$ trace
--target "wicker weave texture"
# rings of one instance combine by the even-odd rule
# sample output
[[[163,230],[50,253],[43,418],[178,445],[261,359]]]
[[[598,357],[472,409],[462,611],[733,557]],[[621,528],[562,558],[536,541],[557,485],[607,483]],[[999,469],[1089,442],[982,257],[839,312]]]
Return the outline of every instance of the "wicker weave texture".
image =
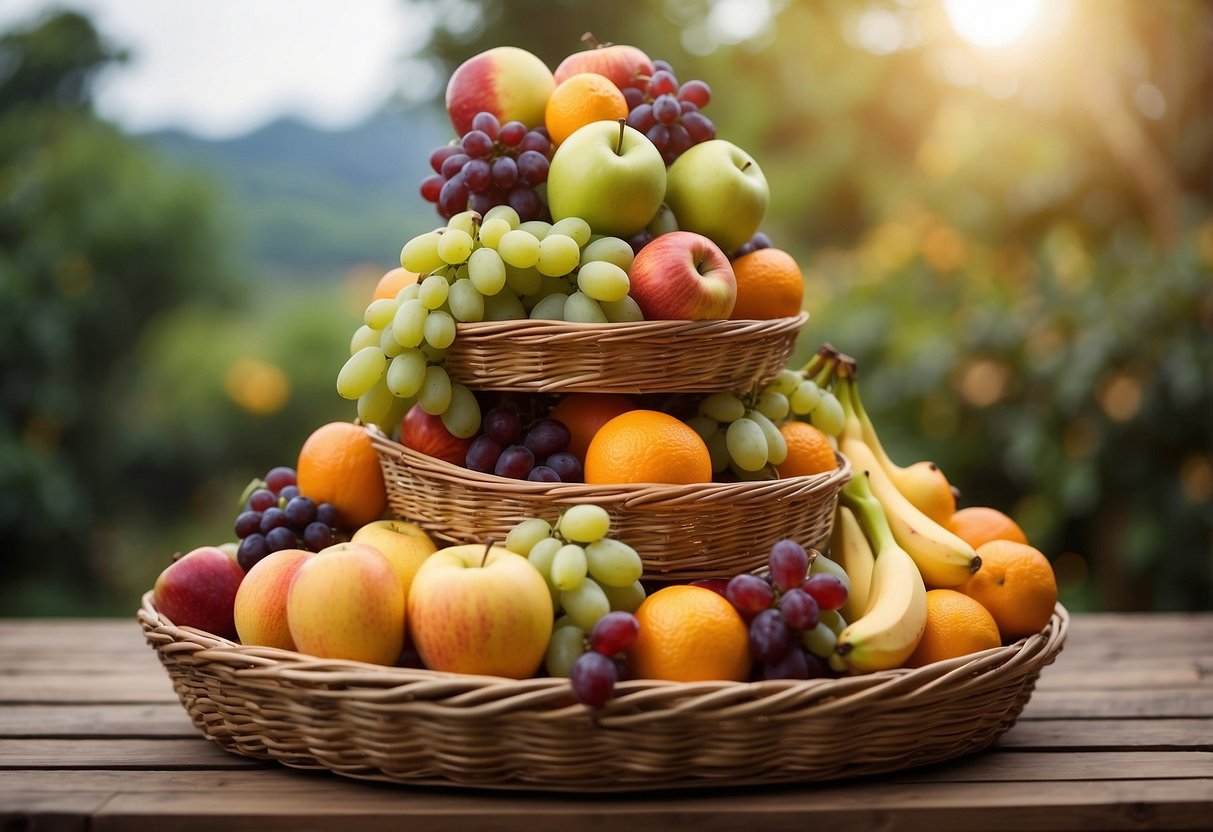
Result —
[[[588,324],[530,320],[459,324],[457,337],[447,352],[446,366],[453,380],[474,389],[531,392],[588,392],[625,393],[746,391],[773,378],[786,364],[808,315],[802,311],[799,316],[757,321],[651,321],[615,324]]]
[[[581,503],[595,503],[612,514],[612,534],[635,548],[641,556],[647,578],[678,580],[731,576],[764,566],[772,543],[788,537],[808,547],[823,549],[830,535],[839,490],[850,478],[851,468],[845,457],[838,456],[839,469],[824,474],[763,482],[711,483],[688,485],[596,485],[531,483],[475,472],[420,453],[391,440],[374,427],[367,427],[380,460],[392,512],[423,527],[434,539],[447,543],[480,542],[488,538],[500,540],[521,520],[538,516],[553,522],[564,508]]]
[[[621,682],[607,707],[595,713],[572,701],[567,680],[545,678],[517,681],[321,659],[269,648],[244,647],[193,629],[177,627],[158,613],[148,592],[137,617],[197,728],[227,751],[302,768],[324,768],[346,776],[410,784],[571,791],[620,791],[828,780],[878,774],[959,757],[987,747],[1015,723],[1041,671],[1064,646],[1069,616],[1060,604],[1044,632],[1006,646],[920,668],[833,679],[799,681],[674,683],[643,680]]]

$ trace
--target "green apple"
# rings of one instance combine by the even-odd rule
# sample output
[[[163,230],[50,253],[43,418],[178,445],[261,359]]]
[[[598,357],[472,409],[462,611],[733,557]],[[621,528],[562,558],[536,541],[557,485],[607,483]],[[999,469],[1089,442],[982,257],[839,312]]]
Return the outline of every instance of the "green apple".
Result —
[[[717,139],[694,145],[677,159],[668,171],[665,201],[673,211],[680,229],[699,233],[711,239],[728,255],[750,239],[758,229],[765,215],[769,199],[769,187],[760,167],[746,152],[726,141]]]
[[[659,151],[643,134],[621,122],[593,122],[578,129],[559,146],[551,161],[547,184],[547,200],[554,222],[570,217],[579,217],[587,222],[595,234],[628,238],[645,228],[658,212],[666,189],[666,167]]]

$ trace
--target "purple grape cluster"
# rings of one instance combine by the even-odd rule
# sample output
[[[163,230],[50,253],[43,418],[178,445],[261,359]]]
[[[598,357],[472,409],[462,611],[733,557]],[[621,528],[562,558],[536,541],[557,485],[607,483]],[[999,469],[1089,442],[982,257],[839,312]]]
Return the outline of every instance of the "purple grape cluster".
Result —
[[[730,260],[734,260],[758,250],[771,248],[773,244],[768,235],[762,232],[756,232],[750,240],[743,244],[730,256]]]
[[[668,166],[693,145],[715,138],[715,126],[701,111],[711,100],[711,88],[703,81],[693,80],[680,85],[669,64],[661,60],[653,61],[654,71],[650,77],[638,76],[623,92],[629,108],[628,125],[645,134],[661,153]]]
[[[635,641],[639,632],[639,622],[633,614],[625,611],[613,611],[600,618],[591,629],[588,640],[590,649],[575,660],[570,670],[569,678],[574,695],[581,703],[594,708],[600,708],[610,699],[615,685],[622,676],[619,664],[622,655]]]
[[[336,542],[343,537],[337,526],[337,511],[330,503],[317,503],[300,493],[294,469],[280,465],[270,470],[262,482],[251,490],[233,526],[239,541],[237,561],[245,572],[270,553],[284,549],[301,548],[316,552]]]
[[[827,676],[830,668],[826,661],[808,651],[801,643],[800,634],[814,629],[819,621],[821,611],[840,609],[847,599],[847,588],[837,577],[824,573],[808,576],[809,558],[804,548],[793,540],[781,540],[772,545],[768,560],[768,575],[741,574],[731,578],[723,594],[748,623],[750,653],[759,666],[759,679],[806,679]]]
[[[584,481],[581,462],[567,450],[571,437],[568,427],[557,419],[543,418],[533,423],[523,435],[520,415],[514,407],[509,403],[499,405],[489,410],[482,419],[481,432],[469,446],[465,459],[465,466],[471,470],[514,479],[551,483]]]
[[[535,188],[546,181],[554,148],[545,127],[529,129],[519,121],[511,121],[503,124],[490,112],[480,112],[473,118],[472,129],[457,142],[440,147],[431,152],[430,163],[434,173],[423,180],[420,187],[422,197],[435,205],[439,214],[446,219],[470,208],[483,214],[496,205],[509,204],[523,221],[547,218],[547,206]]]

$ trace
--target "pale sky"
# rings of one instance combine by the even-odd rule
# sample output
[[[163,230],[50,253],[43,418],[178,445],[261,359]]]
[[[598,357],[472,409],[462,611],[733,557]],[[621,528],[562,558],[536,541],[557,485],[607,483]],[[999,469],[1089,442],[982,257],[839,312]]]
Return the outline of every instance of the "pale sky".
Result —
[[[378,108],[393,93],[402,90],[426,91],[436,80],[425,64],[407,59],[423,44],[428,24],[424,16],[400,0],[254,0],[4,0],[0,5],[0,31],[60,6],[87,12],[103,35],[132,52],[132,60],[98,80],[98,112],[134,132],[172,126],[212,138],[242,134],[282,115],[292,114],[321,127],[338,128],[354,124]]]

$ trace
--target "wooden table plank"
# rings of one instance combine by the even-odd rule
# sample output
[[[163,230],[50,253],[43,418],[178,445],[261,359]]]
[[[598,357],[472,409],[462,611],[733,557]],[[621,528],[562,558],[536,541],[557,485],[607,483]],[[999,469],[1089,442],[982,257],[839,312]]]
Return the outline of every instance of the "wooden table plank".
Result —
[[[1150,690],[1135,689],[1106,691],[1037,689],[1032,695],[1022,715],[1037,718],[1180,718],[1213,717],[1213,694],[1208,685]]]
[[[96,738],[88,742],[59,739],[13,739],[0,743],[0,768],[49,768],[60,769],[83,768],[126,769],[240,768],[266,765],[266,763],[227,752],[199,735],[196,739],[122,739]]]
[[[1150,719],[1132,720],[1114,719],[1038,720],[1021,718],[1014,727],[998,740],[996,748],[1000,750],[1049,750],[1074,751],[1114,750],[1180,750],[1213,751],[1213,719]]]
[[[55,673],[25,673],[0,676],[0,704],[39,703],[162,703],[179,701],[166,672],[157,665],[128,672],[92,673],[85,675],[59,672]]]
[[[182,706],[175,701],[171,703],[142,705],[106,704],[103,708],[92,705],[11,705],[0,709],[0,738],[26,738],[161,737],[196,738],[201,736]]]

